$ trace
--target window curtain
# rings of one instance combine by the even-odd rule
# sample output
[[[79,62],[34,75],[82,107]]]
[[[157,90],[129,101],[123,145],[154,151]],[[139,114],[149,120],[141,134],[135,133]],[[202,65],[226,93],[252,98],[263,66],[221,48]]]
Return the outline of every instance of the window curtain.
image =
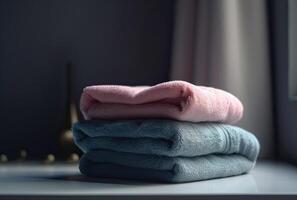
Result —
[[[271,157],[273,154],[274,135],[273,131],[272,114],[271,75],[269,59],[269,47],[267,11],[266,0],[177,0],[176,4],[172,59],[171,80],[185,80],[195,84],[216,87],[230,92],[235,95],[243,102],[245,110],[243,120],[237,125],[254,133],[258,138],[261,144],[261,157]]]
[[[297,153],[296,149],[297,133],[297,128],[296,124],[297,120],[297,90],[296,92],[297,84],[296,78],[297,76],[297,61],[296,57],[297,51],[297,29],[296,25],[297,19],[297,0],[282,1],[276,0],[270,0],[270,12],[269,14],[271,23],[271,42],[272,46],[271,51],[271,55],[273,74],[275,90],[273,94],[275,98],[275,112],[277,136],[275,144],[277,145],[277,157],[290,162],[297,164]]]

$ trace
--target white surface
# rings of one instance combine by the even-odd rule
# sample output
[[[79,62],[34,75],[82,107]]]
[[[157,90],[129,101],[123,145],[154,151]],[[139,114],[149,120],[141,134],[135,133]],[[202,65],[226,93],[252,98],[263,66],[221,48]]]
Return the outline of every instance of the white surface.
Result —
[[[20,164],[0,165],[0,195],[119,195],[123,194],[128,195],[190,195],[209,194],[213,195],[218,194],[297,194],[297,168],[291,165],[268,162],[259,162],[256,167],[248,174],[240,176],[204,181],[190,183],[176,184],[167,184],[151,183],[128,181],[121,180],[86,178],[80,174],[76,165],[67,165],[57,164],[53,165],[31,164]]]

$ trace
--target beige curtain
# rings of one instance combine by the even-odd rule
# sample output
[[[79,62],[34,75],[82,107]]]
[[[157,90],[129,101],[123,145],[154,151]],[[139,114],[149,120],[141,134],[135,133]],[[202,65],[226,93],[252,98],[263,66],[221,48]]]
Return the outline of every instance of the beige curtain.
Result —
[[[244,117],[238,125],[256,134],[261,144],[261,157],[268,157],[272,156],[273,144],[272,107],[271,98],[271,92],[268,37],[265,0],[177,0],[176,4],[174,37],[173,42],[173,49],[171,79],[176,80],[176,79],[189,81],[196,84],[207,85],[223,89],[232,93],[238,97],[244,104],[245,110]]]

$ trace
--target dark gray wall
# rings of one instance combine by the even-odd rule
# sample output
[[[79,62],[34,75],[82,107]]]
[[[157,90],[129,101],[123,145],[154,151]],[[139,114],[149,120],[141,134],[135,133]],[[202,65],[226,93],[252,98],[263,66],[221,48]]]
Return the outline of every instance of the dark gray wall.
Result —
[[[74,86],[75,98],[77,102],[81,91],[84,86],[94,84],[153,84],[168,80],[173,20],[173,1],[165,0],[76,0],[23,1],[11,0],[2,0],[0,4],[0,122],[1,126],[0,153],[7,153],[10,159],[14,159],[20,148],[27,149],[31,158],[39,158],[50,152],[56,153],[60,151],[57,142],[57,136],[63,128],[65,117],[66,86],[65,82],[66,73],[65,64],[70,60],[74,66]]]
[[[278,158],[288,161],[292,162],[297,163],[297,153],[296,149],[297,133],[297,125],[296,127],[297,119],[296,115],[297,111],[297,101],[292,99],[289,94],[289,66],[288,51],[290,43],[288,39],[288,0],[281,1],[277,0],[272,0],[274,1],[270,1],[270,13],[271,21],[270,25],[271,31],[271,53],[274,83],[273,84],[274,89],[275,111],[275,126],[277,135],[276,140],[277,153]],[[294,19],[295,24],[297,19]]]

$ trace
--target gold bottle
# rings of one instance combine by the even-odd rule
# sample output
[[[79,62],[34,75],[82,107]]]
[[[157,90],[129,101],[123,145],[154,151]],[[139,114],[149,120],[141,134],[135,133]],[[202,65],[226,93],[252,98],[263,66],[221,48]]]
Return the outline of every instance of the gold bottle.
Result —
[[[73,82],[72,75],[73,67],[71,63],[66,64],[67,71],[66,78],[67,84],[66,82],[67,88],[67,97],[66,105],[67,107],[65,124],[64,127],[65,127],[61,134],[59,139],[62,158],[65,161],[77,162],[79,158],[77,153],[77,149],[74,144],[73,140],[73,136],[71,128],[72,128],[72,125],[78,121],[78,114],[77,109],[74,102],[72,86],[73,86]]]

